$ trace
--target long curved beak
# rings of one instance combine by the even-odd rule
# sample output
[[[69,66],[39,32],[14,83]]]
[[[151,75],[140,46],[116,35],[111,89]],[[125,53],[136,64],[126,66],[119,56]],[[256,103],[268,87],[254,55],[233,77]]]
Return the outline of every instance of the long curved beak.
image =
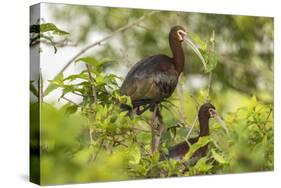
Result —
[[[221,117],[217,114],[215,114],[213,118],[221,125],[224,130],[227,135],[229,132],[225,124],[225,123]]]
[[[209,109],[210,117],[213,118],[221,125],[224,130],[227,135],[229,132],[224,122],[221,117],[217,114],[216,110],[212,109]]]
[[[207,66],[207,65],[205,61],[203,56],[199,50],[199,47],[196,45],[194,43],[188,36],[185,36],[184,39],[185,43],[189,46],[191,47],[191,48],[196,54],[200,59],[203,64],[203,65],[206,70]]]

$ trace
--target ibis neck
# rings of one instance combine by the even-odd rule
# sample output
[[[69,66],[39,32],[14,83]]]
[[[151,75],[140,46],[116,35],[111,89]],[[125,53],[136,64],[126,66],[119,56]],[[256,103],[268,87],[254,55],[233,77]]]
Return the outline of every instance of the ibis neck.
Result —
[[[210,135],[209,134],[209,118],[200,114],[198,116],[199,120],[200,130],[199,136],[201,137]]]
[[[185,58],[184,55],[183,49],[181,43],[181,42],[174,40],[170,37],[169,41],[171,50],[172,52],[175,65],[176,69],[179,72],[177,73],[181,73],[183,71]]]

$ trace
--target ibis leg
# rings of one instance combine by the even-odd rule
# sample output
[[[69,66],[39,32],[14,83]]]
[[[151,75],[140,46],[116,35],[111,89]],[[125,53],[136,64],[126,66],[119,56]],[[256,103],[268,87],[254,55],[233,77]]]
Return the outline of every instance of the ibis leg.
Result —
[[[161,140],[162,135],[165,130],[165,128],[162,116],[159,108],[157,108],[156,115],[159,122],[159,127],[157,129],[157,134],[156,141],[155,145],[158,152],[160,150]]]
[[[157,130],[156,132],[157,126],[157,105],[155,105],[154,108],[151,120],[151,132],[152,136],[151,145],[151,152],[152,156],[156,151],[157,149],[156,142],[156,134]]]
[[[137,115],[141,115],[143,113],[148,109],[149,109],[151,105],[148,105],[144,106],[145,107],[141,110],[140,111],[140,106],[137,107],[136,115],[137,113]]]

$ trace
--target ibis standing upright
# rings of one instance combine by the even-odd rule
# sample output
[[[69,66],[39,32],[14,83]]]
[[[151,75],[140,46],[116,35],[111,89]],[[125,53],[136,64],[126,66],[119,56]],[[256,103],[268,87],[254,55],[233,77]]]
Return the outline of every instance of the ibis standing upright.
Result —
[[[174,91],[177,85],[179,76],[183,72],[185,60],[185,55],[182,46],[182,42],[185,41],[194,51],[200,58],[202,62],[206,67],[204,59],[197,47],[187,35],[186,30],[181,26],[175,26],[170,29],[169,35],[169,43],[172,54],[172,57],[167,56],[162,54],[150,56],[143,59],[136,63],[131,69],[128,73],[121,87],[121,94],[124,95],[130,96],[132,101],[133,109],[130,109],[127,105],[122,105],[121,108],[129,110],[130,112],[134,111],[138,116],[148,109],[153,110],[153,115],[152,119],[156,117],[162,119],[157,105],[165,99],[170,97]]]
[[[185,60],[184,52],[182,46],[182,42],[185,40],[196,53],[205,65],[205,62],[203,57],[196,46],[188,36],[184,28],[180,26],[175,26],[171,28],[169,35],[169,43],[172,53],[172,57],[167,56],[162,54],[150,56],[143,59],[134,65],[128,73],[121,87],[121,94],[126,95],[131,97],[133,108],[136,109],[136,113],[140,114],[149,108],[154,109],[157,104],[158,104],[166,98],[170,97],[174,91],[177,85],[179,76],[183,72]],[[140,111],[140,106],[147,107]]]

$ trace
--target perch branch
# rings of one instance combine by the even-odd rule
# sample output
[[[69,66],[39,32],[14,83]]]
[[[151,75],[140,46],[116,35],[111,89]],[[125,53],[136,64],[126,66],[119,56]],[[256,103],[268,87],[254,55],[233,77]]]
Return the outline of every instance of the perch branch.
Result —
[[[159,108],[157,106],[157,110],[156,113],[157,119],[159,122],[159,127],[155,130],[157,130],[157,135],[155,141],[156,141],[155,146],[157,153],[160,149],[161,143],[161,139],[162,135],[165,131],[165,126],[163,121],[163,117],[162,116]]]
[[[103,145],[104,141],[104,139],[102,139],[102,140],[97,151],[95,155],[93,153],[91,160],[90,158],[89,162],[94,162],[97,158],[98,155]]]
[[[54,80],[70,66],[75,60],[87,51],[92,48],[111,38],[117,34],[121,32],[125,31],[134,26],[138,24],[144,20],[146,18],[154,14],[160,12],[158,11],[153,11],[144,15],[135,21],[126,25],[122,27],[121,27],[115,31],[103,38],[102,39],[95,42],[87,46],[80,51],[69,60],[65,65],[56,75],[53,79]],[[45,89],[44,93],[45,95],[45,91],[46,91]]]
[[[206,97],[205,102],[208,102],[209,100],[210,93],[211,89],[212,79],[212,72],[210,72],[209,75],[208,84]]]
[[[95,85],[94,84],[95,79],[93,77],[91,73],[91,66],[87,64],[86,65],[86,66],[89,78],[91,85],[91,94],[94,99],[95,102],[97,100],[96,89]]]
[[[73,101],[69,99],[64,96],[61,98],[76,106],[80,106],[74,102]]]
[[[209,100],[210,93],[211,89],[212,79],[212,72],[210,72],[209,75],[208,84],[206,97],[205,102],[208,102]],[[193,129],[195,125],[198,120],[198,117],[197,114],[193,121],[191,128],[188,133],[185,140],[186,140],[186,141],[189,145],[190,147],[190,144],[188,140],[189,136],[190,136]],[[199,104],[195,98],[191,95],[192,98],[195,102],[197,106],[197,112],[198,110]]]
[[[190,135],[191,135],[191,133],[198,119],[197,115],[193,121],[192,125],[185,139],[185,140],[189,146],[190,148],[191,145],[188,140]]]
[[[83,95],[75,91],[72,92],[72,93],[78,96],[85,97],[85,95]]]

